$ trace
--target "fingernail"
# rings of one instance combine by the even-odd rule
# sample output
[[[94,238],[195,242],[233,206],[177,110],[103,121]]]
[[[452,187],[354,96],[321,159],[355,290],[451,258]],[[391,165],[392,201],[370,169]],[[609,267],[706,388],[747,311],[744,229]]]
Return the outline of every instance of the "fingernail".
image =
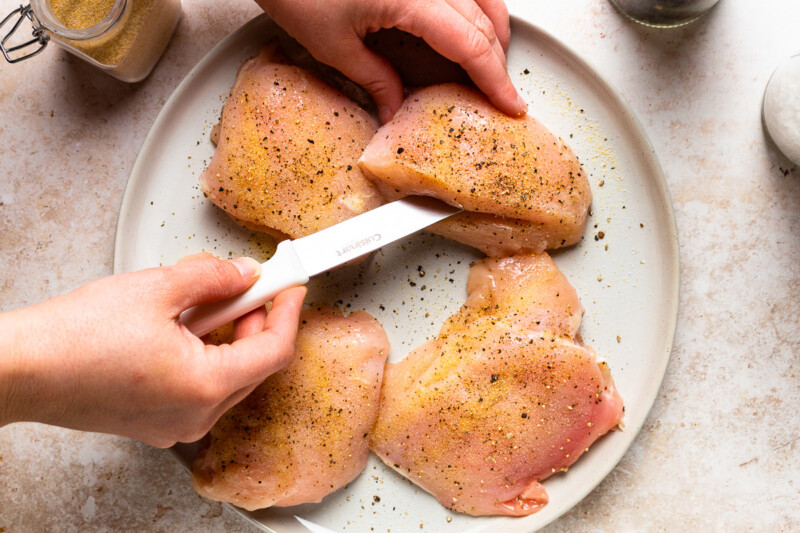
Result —
[[[231,260],[231,261],[238,269],[245,280],[249,280],[260,275],[261,271],[261,265],[254,259],[247,257],[242,257]]]
[[[519,112],[519,116],[526,114],[528,107],[527,103],[525,101],[522,97],[522,96],[518,94],[518,104],[522,110]]]
[[[385,124],[391,120],[393,116],[391,109],[387,106],[379,106],[377,112],[378,110],[378,116],[381,124]]]

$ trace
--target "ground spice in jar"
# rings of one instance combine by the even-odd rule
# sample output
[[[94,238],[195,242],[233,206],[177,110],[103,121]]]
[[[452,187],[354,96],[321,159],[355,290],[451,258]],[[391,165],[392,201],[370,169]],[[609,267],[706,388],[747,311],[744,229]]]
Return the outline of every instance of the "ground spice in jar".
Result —
[[[63,39],[63,44],[88,57],[105,67],[110,67],[107,71],[121,80],[131,82],[140,80],[148,74],[164,50],[180,17],[180,0],[127,0],[127,4],[119,20],[107,31],[98,37],[84,40],[70,39]],[[50,8],[54,17],[67,28],[77,30],[89,28],[101,22],[112,10],[116,0],[50,0]]]
[[[50,5],[53,14],[58,21],[64,26],[70,29],[86,29],[102,21],[111,10],[114,4],[114,0],[51,0]]]

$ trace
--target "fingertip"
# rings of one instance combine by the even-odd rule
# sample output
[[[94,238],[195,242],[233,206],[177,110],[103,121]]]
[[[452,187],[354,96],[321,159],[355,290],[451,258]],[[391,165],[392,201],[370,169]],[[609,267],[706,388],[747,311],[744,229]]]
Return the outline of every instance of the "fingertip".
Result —
[[[306,286],[297,286],[288,290],[293,291],[294,297],[299,299],[299,302],[301,305],[308,291]]]
[[[519,111],[518,111],[516,116],[524,116],[526,115],[528,110],[528,106],[527,102],[523,99],[521,95],[517,94],[517,99],[518,97],[517,103],[519,107]]]
[[[299,323],[299,318],[303,303],[307,290],[305,286],[300,286],[285,290],[280,293],[274,298],[272,307],[267,315],[264,328],[266,330],[271,330],[281,336],[289,338],[292,342],[296,334]]]
[[[273,305],[272,309],[274,310],[278,307],[282,307],[288,304],[294,307],[298,312],[302,305],[304,299],[307,293],[307,288],[304,286],[299,286],[290,288],[283,291],[276,296],[273,301]]]
[[[393,118],[394,114],[393,110],[388,106],[382,105],[378,107],[378,114],[379,120],[382,125],[387,123]]]
[[[510,79],[511,78],[507,78],[505,86],[500,90],[492,94],[486,92],[492,102],[499,110],[512,117],[520,118],[527,114],[528,104],[514,86]]]
[[[376,104],[379,121],[381,125],[388,123],[393,117],[402,104],[404,98],[403,87],[398,75],[393,72],[394,76],[389,76],[374,85],[365,87],[372,97]]]

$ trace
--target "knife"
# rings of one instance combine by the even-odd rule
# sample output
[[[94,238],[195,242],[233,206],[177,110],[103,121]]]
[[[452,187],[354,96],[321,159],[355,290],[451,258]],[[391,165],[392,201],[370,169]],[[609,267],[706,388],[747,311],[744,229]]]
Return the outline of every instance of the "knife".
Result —
[[[249,289],[230,299],[201,305],[185,310],[180,317],[181,322],[195,335],[202,336],[260,306],[264,305],[284,289],[305,284],[313,276],[325,272],[420,230],[462,211],[462,209],[428,197],[407,197],[384,205],[299,239],[280,241],[273,256],[262,264],[261,276]]]

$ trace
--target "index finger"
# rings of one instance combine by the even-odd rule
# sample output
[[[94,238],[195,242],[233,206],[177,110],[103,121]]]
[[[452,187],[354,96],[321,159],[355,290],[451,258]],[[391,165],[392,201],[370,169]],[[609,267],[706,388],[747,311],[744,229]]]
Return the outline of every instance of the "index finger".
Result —
[[[475,0],[445,0],[449,5],[465,18],[468,23],[474,26],[485,35],[491,46],[494,52],[500,60],[503,68],[506,68],[505,48],[500,41],[493,22]]]
[[[227,350],[214,352],[223,359],[215,362],[218,366],[218,374],[226,384],[227,390],[237,390],[248,385],[260,383],[270,375],[284,368],[291,360],[294,354],[294,345],[299,324],[299,315],[306,292],[305,287],[294,287],[278,294],[273,301],[272,307],[263,323],[263,331],[246,336],[235,340]]]
[[[510,23],[508,10],[503,0],[475,0],[475,2],[491,21],[498,39],[502,45],[503,51],[507,53],[510,41]]]
[[[445,57],[460,64],[468,73],[479,89],[483,91],[492,103],[502,111],[512,116],[519,116],[525,114],[527,106],[515,89],[501,61],[494,52],[488,38],[473,24],[466,19],[447,3],[442,1],[437,1],[418,6],[402,17],[396,26],[425,40],[432,48]]]

